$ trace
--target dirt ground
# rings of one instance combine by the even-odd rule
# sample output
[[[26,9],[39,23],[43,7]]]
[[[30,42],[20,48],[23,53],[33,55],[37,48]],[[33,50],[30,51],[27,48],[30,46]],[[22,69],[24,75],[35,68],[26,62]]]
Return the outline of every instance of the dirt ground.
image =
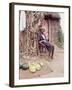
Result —
[[[28,70],[24,70],[20,69],[20,71],[19,78],[22,79],[36,78],[40,78],[38,77],[42,78],[46,78],[50,77],[48,78],[53,77],[63,77],[64,75],[64,50],[57,47],[55,47],[54,58],[52,60],[48,58],[48,56],[47,55],[43,56],[37,56],[31,57],[27,56],[23,56],[23,58],[20,58],[20,62],[24,63],[25,62],[36,62],[34,61],[39,62],[39,61],[43,62],[44,65],[43,66],[40,71],[35,72],[37,73],[32,73]]]

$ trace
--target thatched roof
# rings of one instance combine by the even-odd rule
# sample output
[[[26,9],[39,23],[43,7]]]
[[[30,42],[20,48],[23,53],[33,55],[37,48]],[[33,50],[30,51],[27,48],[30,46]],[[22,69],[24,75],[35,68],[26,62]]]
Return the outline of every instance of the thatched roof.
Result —
[[[56,12],[49,12],[44,14],[45,16],[46,21],[48,19],[55,19],[59,20],[60,18],[59,14]]]

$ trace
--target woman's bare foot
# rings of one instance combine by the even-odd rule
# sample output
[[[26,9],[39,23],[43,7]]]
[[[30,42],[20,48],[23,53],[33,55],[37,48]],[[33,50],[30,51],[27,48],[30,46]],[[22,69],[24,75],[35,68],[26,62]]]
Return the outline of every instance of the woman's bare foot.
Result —
[[[53,59],[53,56],[51,56],[51,59]]]

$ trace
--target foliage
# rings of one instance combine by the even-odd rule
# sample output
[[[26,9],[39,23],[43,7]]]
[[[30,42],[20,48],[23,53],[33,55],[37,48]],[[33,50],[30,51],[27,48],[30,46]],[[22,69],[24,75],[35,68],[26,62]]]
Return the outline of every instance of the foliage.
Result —
[[[56,41],[56,45],[59,47],[63,47],[64,43],[64,35],[62,31],[63,30],[58,30],[57,35]]]

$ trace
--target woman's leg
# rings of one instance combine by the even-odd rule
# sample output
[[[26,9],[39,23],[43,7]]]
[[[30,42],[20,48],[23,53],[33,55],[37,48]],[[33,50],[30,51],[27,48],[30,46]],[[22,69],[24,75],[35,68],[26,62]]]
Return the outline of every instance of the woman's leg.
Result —
[[[53,59],[54,51],[54,46],[50,44],[48,47],[46,44],[46,47],[49,52],[49,56]]]
[[[51,57],[51,51],[52,53],[51,46],[47,46],[46,44],[46,47],[49,53],[49,57]]]
[[[53,60],[54,50],[54,46],[53,45],[51,46],[52,50],[51,49],[52,53],[51,57]]]
[[[49,58],[50,56],[53,60],[54,50],[54,46],[52,45],[48,42],[43,42],[43,43],[49,52]]]

